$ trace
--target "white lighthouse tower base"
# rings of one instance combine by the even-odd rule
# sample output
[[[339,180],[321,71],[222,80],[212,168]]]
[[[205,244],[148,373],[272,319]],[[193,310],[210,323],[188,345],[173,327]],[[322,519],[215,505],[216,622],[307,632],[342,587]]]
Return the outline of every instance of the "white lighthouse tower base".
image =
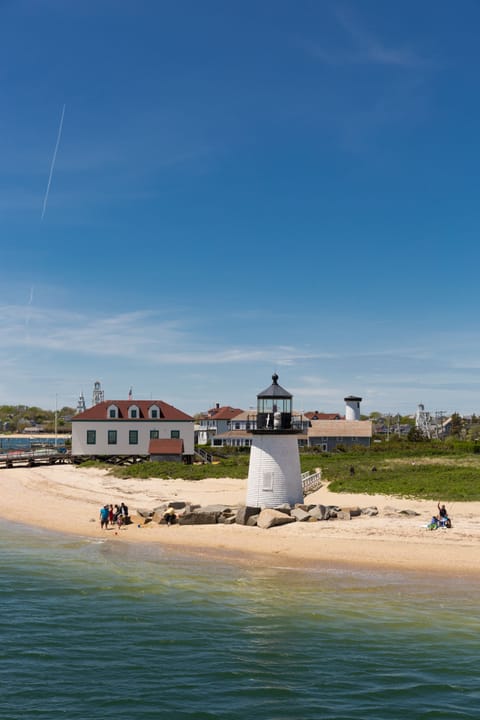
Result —
[[[271,434],[254,434],[252,440],[249,468],[246,504],[250,507],[271,508],[287,503],[291,506],[304,501],[297,435],[279,434],[275,435]]]

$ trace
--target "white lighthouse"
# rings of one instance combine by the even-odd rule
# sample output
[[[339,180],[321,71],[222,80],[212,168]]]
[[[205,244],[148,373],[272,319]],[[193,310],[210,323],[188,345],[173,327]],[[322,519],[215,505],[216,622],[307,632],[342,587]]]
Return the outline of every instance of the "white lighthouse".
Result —
[[[292,395],[278,384],[278,374],[272,376],[273,384],[257,396],[257,410],[256,429],[252,430],[252,440],[246,502],[248,507],[271,508],[286,503],[293,507],[297,503],[302,503],[304,498],[302,485],[297,435],[301,430],[292,419]]]
[[[345,411],[345,419],[352,421],[360,421],[360,403],[363,399],[360,397],[351,395],[344,398],[346,404]]]

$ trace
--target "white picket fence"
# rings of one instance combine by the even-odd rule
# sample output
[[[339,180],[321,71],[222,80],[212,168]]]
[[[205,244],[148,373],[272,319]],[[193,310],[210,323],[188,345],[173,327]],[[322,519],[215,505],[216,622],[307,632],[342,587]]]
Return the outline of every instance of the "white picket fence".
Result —
[[[321,469],[318,468],[315,473],[306,472],[301,475],[302,485],[304,496],[312,493],[319,489],[322,485],[322,474]]]

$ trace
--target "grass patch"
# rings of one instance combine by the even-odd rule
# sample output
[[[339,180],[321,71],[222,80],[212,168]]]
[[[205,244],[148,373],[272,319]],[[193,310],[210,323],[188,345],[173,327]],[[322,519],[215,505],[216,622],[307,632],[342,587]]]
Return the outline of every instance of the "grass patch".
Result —
[[[373,458],[367,455],[362,458],[351,456],[340,458],[327,458],[321,463],[323,479],[330,483],[329,488],[334,492],[393,495],[403,497],[449,501],[469,501],[480,500],[480,458],[476,456],[456,456],[430,457],[416,456],[413,460],[411,455],[403,458],[377,457]],[[354,475],[350,475],[350,466],[355,469]],[[371,471],[374,466],[377,471]]]
[[[198,464],[187,465],[175,462],[145,462],[127,466],[116,466],[110,469],[110,473],[116,477],[144,479],[151,478],[197,480],[209,478],[219,478],[226,477],[242,479],[248,477],[248,470],[249,456],[239,456],[234,458],[223,459],[217,464]]]
[[[480,457],[477,444],[433,442],[428,443],[384,443],[367,448],[356,448],[330,453],[300,451],[301,472],[312,472],[321,467],[323,480],[329,483],[330,489],[335,492],[390,495],[402,497],[448,501],[480,501]],[[224,477],[246,479],[248,475],[249,453],[226,453],[217,464],[200,464],[188,465],[172,462],[146,462],[128,466],[114,466],[94,461],[83,462],[82,467],[96,467],[109,470],[110,474],[122,478],[146,479],[151,478],[195,480]],[[355,474],[349,473],[352,466]]]

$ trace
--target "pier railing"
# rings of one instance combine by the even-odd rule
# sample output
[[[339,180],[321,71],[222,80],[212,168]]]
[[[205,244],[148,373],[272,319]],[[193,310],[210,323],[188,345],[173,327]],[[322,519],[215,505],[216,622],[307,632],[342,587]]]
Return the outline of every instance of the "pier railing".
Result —
[[[205,463],[212,463],[214,459],[214,458],[213,454],[201,448],[196,448],[195,451],[195,455],[196,455]]]
[[[19,451],[11,450],[4,452],[0,452],[0,468],[3,467],[11,468],[15,465],[22,465],[26,464],[30,466],[47,463],[52,464],[70,462],[70,454],[63,450],[52,448],[45,448],[43,449],[25,451],[21,450]]]

